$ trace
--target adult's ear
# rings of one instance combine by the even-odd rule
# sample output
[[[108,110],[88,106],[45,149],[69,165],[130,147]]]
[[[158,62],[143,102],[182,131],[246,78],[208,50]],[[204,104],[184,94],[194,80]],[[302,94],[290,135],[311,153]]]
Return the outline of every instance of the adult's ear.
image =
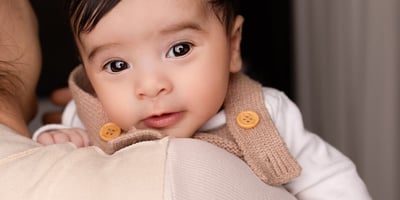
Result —
[[[230,71],[234,73],[240,71],[242,67],[241,47],[242,29],[243,24],[244,20],[243,16],[239,15],[235,17],[234,23],[230,34],[231,52],[231,56]]]

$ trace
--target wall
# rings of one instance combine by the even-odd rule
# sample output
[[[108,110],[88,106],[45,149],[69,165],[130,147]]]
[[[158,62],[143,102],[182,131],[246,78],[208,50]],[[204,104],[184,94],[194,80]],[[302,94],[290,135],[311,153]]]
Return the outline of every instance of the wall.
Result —
[[[294,6],[295,41],[296,51],[295,65],[298,103],[305,117],[306,127],[319,134],[354,160],[374,199],[395,200],[400,199],[399,186],[400,174],[398,170],[400,166],[399,154],[400,102],[400,48],[400,15],[398,11],[400,2],[396,0],[314,0],[297,0]]]

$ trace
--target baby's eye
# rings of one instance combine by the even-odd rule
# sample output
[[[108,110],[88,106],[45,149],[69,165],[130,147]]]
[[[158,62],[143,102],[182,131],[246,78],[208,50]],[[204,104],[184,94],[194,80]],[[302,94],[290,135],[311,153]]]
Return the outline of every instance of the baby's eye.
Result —
[[[186,55],[191,49],[193,45],[190,43],[186,42],[182,42],[175,45],[167,52],[167,58],[176,57],[178,57]]]
[[[122,61],[113,61],[109,62],[105,65],[104,69],[109,72],[113,73],[117,73],[126,69],[129,68],[128,64],[126,62]]]

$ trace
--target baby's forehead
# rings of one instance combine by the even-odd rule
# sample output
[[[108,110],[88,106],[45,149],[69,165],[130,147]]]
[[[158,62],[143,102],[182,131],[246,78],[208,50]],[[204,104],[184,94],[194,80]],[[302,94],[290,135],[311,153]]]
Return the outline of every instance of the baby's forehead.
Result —
[[[171,8],[175,7],[176,9],[166,14],[164,18],[168,18],[182,12],[186,12],[190,9],[187,8],[195,8],[200,11],[202,11],[203,15],[215,15],[220,16],[221,11],[223,10],[221,4],[224,1],[214,0],[167,0],[169,1],[161,0],[149,0],[151,1],[143,0],[105,0],[101,1],[95,0],[89,0],[85,1],[81,1],[76,7],[70,7],[70,18],[73,30],[76,35],[79,35],[81,33],[87,33],[94,29],[99,22],[103,20],[103,18],[111,13],[118,14],[113,12],[114,10],[122,4],[125,6],[132,1],[137,2],[132,6],[126,6],[133,10],[130,12],[138,12],[134,10],[146,10],[146,16],[153,16],[148,14],[148,12],[153,11],[153,14],[157,9],[157,5],[162,5],[164,10],[165,9]]]
[[[161,35],[166,36],[179,32],[182,33],[186,30],[196,32],[220,31],[223,24],[212,10],[210,6],[204,6],[209,1],[203,0],[172,0],[168,1],[160,0],[150,0],[150,4],[142,2],[137,4],[137,0],[127,0],[120,2],[111,9],[107,14],[97,18],[97,20],[90,31],[81,31],[76,39],[78,43],[79,50],[89,58],[94,58],[90,55],[96,55],[97,49],[105,44],[137,44],[141,41],[156,41],[161,41]],[[154,13],[149,16],[148,9],[153,9]],[[156,5],[155,2],[162,2]],[[158,38],[153,35],[160,35]],[[194,36],[197,34],[189,34]],[[198,2],[193,4],[193,1]]]

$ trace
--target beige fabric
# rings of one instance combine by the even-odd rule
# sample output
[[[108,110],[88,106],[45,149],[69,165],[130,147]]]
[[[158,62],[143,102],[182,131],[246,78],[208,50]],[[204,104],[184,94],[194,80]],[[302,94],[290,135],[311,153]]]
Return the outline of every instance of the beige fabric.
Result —
[[[163,189],[166,152],[169,139],[165,139],[139,143],[125,148],[112,155],[107,155],[97,147],[93,147],[77,149],[72,144],[67,144],[47,146],[41,146],[29,139],[15,134],[5,127],[0,125],[0,199],[19,200],[102,200],[136,199],[157,200],[163,199]]]
[[[49,146],[42,146],[31,140],[21,136],[4,126],[0,124],[0,199],[19,200],[115,200],[129,199],[150,200],[203,200],[207,199],[230,200],[291,200],[296,199],[283,188],[269,186],[263,183],[242,160],[222,149],[203,141],[192,139],[177,139],[165,138],[158,140],[137,143],[122,149],[111,155],[107,155],[97,147],[82,148],[78,149],[70,144],[61,144]]]
[[[165,200],[209,200],[213,199],[224,200],[295,200],[296,198],[282,187],[276,187],[268,185],[261,181],[253,172],[246,163],[232,154],[216,146],[206,142],[193,139],[188,138],[184,139],[171,139],[168,150],[168,154],[165,185],[167,189],[165,191],[166,196]]]

